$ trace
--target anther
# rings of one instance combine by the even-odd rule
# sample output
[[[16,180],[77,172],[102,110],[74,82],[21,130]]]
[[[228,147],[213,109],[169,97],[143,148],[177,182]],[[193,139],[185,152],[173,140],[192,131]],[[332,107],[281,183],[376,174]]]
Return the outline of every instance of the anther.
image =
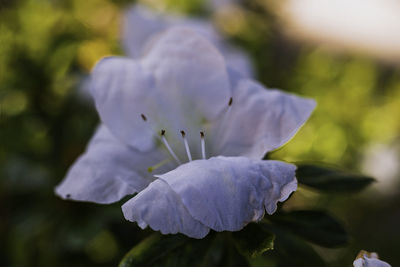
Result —
[[[162,129],[161,132],[161,137],[162,141],[166,147],[171,156],[172,156],[179,165],[181,164],[181,162],[172,149],[169,144],[165,137],[165,133],[166,131]]]
[[[189,161],[192,161],[192,158],[189,146],[186,138],[185,137],[186,134],[185,131],[181,130],[183,131],[180,131],[181,134],[183,139],[186,151]]]
[[[200,132],[201,142],[201,146],[202,158],[205,159],[206,159],[205,147],[205,143],[204,132],[202,131]]]
[[[233,98],[231,96],[228,103],[228,106],[231,106],[233,102]]]
[[[143,114],[141,114],[141,119],[142,117],[143,121],[147,121],[147,117]]]

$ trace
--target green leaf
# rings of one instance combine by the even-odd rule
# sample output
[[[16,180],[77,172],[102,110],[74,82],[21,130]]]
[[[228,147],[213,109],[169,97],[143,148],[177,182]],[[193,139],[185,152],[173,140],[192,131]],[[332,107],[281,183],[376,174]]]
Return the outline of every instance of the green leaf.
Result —
[[[296,173],[297,178],[299,183],[317,189],[321,191],[333,193],[336,192],[342,193],[343,192],[356,192],[360,191],[375,181],[373,178],[366,176],[355,174],[329,167],[318,166],[314,165],[306,164],[299,164]]]
[[[322,211],[299,210],[286,213],[277,214],[269,217],[269,220],[275,224],[276,226],[289,231],[313,243],[326,247],[336,247],[344,245],[348,242],[348,237],[346,232],[342,225],[329,215]]]
[[[319,254],[308,244],[300,239],[290,235],[280,235],[276,240],[276,251],[278,256],[279,266],[314,267],[321,267],[326,266],[326,264]]]
[[[266,251],[270,250],[274,248],[274,242],[275,236],[271,233],[266,230],[256,223],[252,223],[248,225],[242,230],[234,233],[232,235],[239,251],[246,256],[253,257],[259,256]]]
[[[276,237],[274,243],[275,248],[270,253],[272,254],[266,255],[276,258],[279,267],[295,266],[298,267],[322,267],[327,266],[325,262],[321,257],[308,243],[288,232],[280,228],[270,224],[263,222],[261,226],[269,231],[274,233]]]
[[[180,235],[162,235],[158,233],[151,236],[129,251],[120,263],[119,267],[132,267],[136,266],[153,267],[180,267],[178,266],[209,267],[248,267],[249,265],[246,258],[239,253],[236,248],[231,239],[230,233],[218,233],[212,232],[203,239],[193,239]]]
[[[190,239],[182,235],[162,235],[157,233],[152,235],[140,243],[129,251],[124,257],[120,263],[118,267],[128,267],[141,266],[139,267],[153,266],[154,263],[180,247],[190,240]]]

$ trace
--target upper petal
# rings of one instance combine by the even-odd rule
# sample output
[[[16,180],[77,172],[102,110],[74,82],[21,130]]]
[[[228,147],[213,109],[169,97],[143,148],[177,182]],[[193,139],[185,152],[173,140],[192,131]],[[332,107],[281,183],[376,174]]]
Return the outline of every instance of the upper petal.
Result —
[[[250,222],[260,220],[263,216],[266,208],[268,213],[274,212],[278,201],[284,201],[297,187],[297,182],[295,176],[295,165],[274,161],[253,160],[242,157],[216,157],[206,160],[196,160],[180,166],[172,171],[156,176],[168,183],[173,191],[177,193],[192,217],[208,227],[217,231],[236,231],[241,229]]]
[[[266,89],[261,85],[255,82],[248,80],[240,80],[234,90],[233,95],[233,103],[228,113],[223,117],[212,124],[214,133],[216,128],[220,127],[222,133],[219,139],[212,140],[213,155],[238,156],[244,156],[252,158],[262,158],[265,153],[273,150],[285,144],[298,130],[308,119],[316,105],[314,100],[304,98],[277,90]]]
[[[141,63],[153,74],[160,93],[166,98],[171,108],[176,106],[177,111],[200,113],[207,119],[211,119],[218,115],[225,105],[231,94],[229,78],[224,60],[222,56],[210,42],[202,36],[189,28],[181,27],[175,27],[168,30],[163,34],[154,42],[146,56]]]
[[[221,35],[209,21],[205,20],[184,17],[176,15],[169,15],[151,10],[139,4],[136,4],[127,10],[124,17],[123,38],[122,37],[125,50],[130,57],[135,58],[140,58],[147,49],[149,45],[156,37],[161,32],[169,28],[177,26],[183,26],[193,30],[209,40],[213,45],[217,47],[224,57],[229,67],[234,69],[247,77],[253,77],[253,69],[249,58],[245,53],[227,43]]]
[[[139,4],[138,4],[126,10],[124,17],[123,26],[123,34],[122,38],[124,49],[128,56],[132,58],[139,58],[143,56],[147,45],[151,42],[152,38],[154,38],[156,34],[163,31],[170,26],[170,22],[150,10]]]
[[[209,228],[193,218],[188,212],[186,208],[183,204],[180,198],[170,187],[165,181],[158,179],[150,184],[148,187],[123,205],[122,208],[125,218],[130,221],[136,221],[143,230],[148,224],[153,230],[157,230],[164,234],[171,234],[182,233],[194,238],[203,238],[209,232]]]
[[[140,61],[118,58],[110,58],[100,61],[93,71],[92,84],[92,93],[101,118],[115,136],[130,145],[143,151],[150,149],[155,143],[155,136],[159,130],[164,129],[172,133],[172,145],[181,144],[178,134],[181,129],[188,132],[188,139],[195,137],[198,142],[198,136],[203,124],[214,119],[223,109],[231,94],[229,79],[224,60],[218,51],[202,36],[186,28],[173,28],[160,35],[150,48],[146,56]],[[141,114],[145,115],[148,119],[147,124],[142,121]]]
[[[119,200],[123,197],[140,191],[154,180],[153,176],[148,172],[147,168],[163,161],[166,157],[163,151],[156,150],[143,153],[128,147],[116,139],[105,126],[100,126],[90,142],[84,154],[78,158],[76,162],[72,165],[63,181],[56,188],[56,194],[65,199],[69,199],[94,202],[99,203],[111,203]],[[161,173],[171,169],[171,165],[167,163],[159,169]]]

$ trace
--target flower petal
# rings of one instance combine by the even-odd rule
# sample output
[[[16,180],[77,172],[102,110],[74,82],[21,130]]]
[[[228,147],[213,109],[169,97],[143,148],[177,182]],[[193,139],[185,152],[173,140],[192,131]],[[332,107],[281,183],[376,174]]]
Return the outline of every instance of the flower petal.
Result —
[[[191,29],[200,34],[211,42],[223,55],[229,67],[234,69],[246,77],[253,77],[253,69],[250,60],[244,52],[228,44],[209,21],[200,19],[188,18],[176,15],[167,15],[147,8],[139,4],[136,4],[126,11],[124,18],[123,37],[123,42],[125,50],[130,57],[135,58],[141,57],[155,37],[163,31],[169,28],[177,26],[183,26]]]
[[[188,139],[193,138],[199,139],[199,133],[203,124],[214,119],[225,106],[231,95],[229,79],[224,60],[217,50],[204,38],[187,28],[173,28],[160,35],[141,62],[122,58],[109,58],[101,61],[93,71],[92,86],[92,91],[98,111],[102,120],[116,137],[135,148],[144,151],[152,148],[155,143],[155,136],[162,128],[173,134],[169,140],[172,146],[182,147],[179,133],[182,129],[188,132]],[[142,121],[142,113],[148,118],[147,122]]]
[[[155,176],[167,182],[170,186],[180,197],[183,203],[192,217],[208,227],[217,231],[236,231],[241,229],[250,222],[259,220],[264,216],[265,208],[269,214],[273,213],[276,209],[277,202],[285,200],[297,187],[297,182],[295,176],[295,166],[284,162],[255,160],[242,157],[217,157],[206,160],[197,160],[182,165],[170,172]]]
[[[376,259],[372,258],[372,259],[366,257],[364,258],[360,258],[354,261],[353,264],[354,267],[390,267],[392,266],[387,263],[378,259]]]
[[[145,7],[139,4],[135,4],[132,8],[127,9],[124,16],[123,27],[123,34],[122,38],[124,49],[129,57],[136,59],[143,56],[147,46],[155,36],[163,31],[169,27],[171,22],[163,18],[156,13]]]
[[[149,225],[153,230],[160,231],[164,234],[171,234],[182,233],[193,238],[202,238],[208,234],[209,228],[205,226],[198,221],[192,218],[183,204],[180,198],[170,187],[164,180],[157,180],[153,182],[144,190],[123,205],[122,208],[125,218],[130,221],[136,221],[141,228],[144,229]]]
[[[221,137],[213,140],[213,151],[212,155],[237,156],[244,156],[256,159],[262,158],[266,152],[272,151],[286,143],[308,119],[316,105],[314,100],[303,98],[277,90],[266,89],[261,85],[255,82],[248,80],[242,80],[238,82],[233,94],[233,103],[225,118],[216,121],[213,125],[215,133],[215,128],[221,127],[223,133]]]
[[[357,257],[353,264],[354,267],[391,267],[389,264],[381,260],[379,260],[377,253],[374,252],[370,253],[362,250]]]
[[[155,41],[148,53],[141,63],[155,76],[156,85],[160,88],[160,92],[169,102],[170,108],[175,107],[177,111],[186,113],[191,110],[196,114],[203,114],[206,119],[211,119],[218,115],[225,106],[231,95],[229,79],[224,59],[211,43],[202,36],[189,28],[179,27],[173,27]]]
[[[109,131],[105,126],[100,126],[96,133],[90,142],[86,151],[71,167],[62,183],[56,187],[56,194],[65,199],[70,199],[82,201],[87,201],[99,203],[110,203],[118,201],[123,197],[140,191],[154,180],[153,176],[148,172],[147,168],[163,161],[166,157],[163,151],[154,150],[146,153],[142,153],[132,149],[118,141]],[[171,164],[167,163],[161,167],[157,171],[163,172],[172,169]]]

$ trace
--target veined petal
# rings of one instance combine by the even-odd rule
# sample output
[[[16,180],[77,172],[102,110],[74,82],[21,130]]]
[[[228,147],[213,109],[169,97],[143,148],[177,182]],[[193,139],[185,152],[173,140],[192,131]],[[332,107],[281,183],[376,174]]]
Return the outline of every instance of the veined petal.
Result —
[[[171,234],[182,233],[193,238],[202,238],[208,234],[209,228],[193,218],[188,212],[186,208],[183,204],[180,198],[170,187],[165,181],[158,179],[150,184],[148,187],[123,205],[122,208],[125,218],[130,221],[136,221],[142,229],[146,228],[148,225],[154,230],[159,231],[163,234]]]
[[[94,69],[91,88],[100,117],[114,135],[124,142],[142,151],[147,151],[155,145],[155,137],[161,129],[165,129],[170,134],[169,141],[173,147],[182,147],[179,132],[184,129],[188,134],[188,139],[196,138],[193,142],[198,141],[198,136],[203,124],[215,119],[225,106],[231,95],[229,79],[224,60],[218,51],[202,36],[186,28],[172,28],[159,36],[149,49],[148,54],[140,61],[118,58],[110,58],[100,61]],[[147,123],[143,121],[141,114],[144,114],[148,119]]]
[[[169,184],[171,188],[178,195],[192,217],[213,230],[220,231],[236,231],[241,229],[250,222],[260,220],[264,215],[266,208],[268,213],[274,212],[278,201],[284,201],[297,187],[295,175],[295,166],[284,162],[255,160],[242,157],[215,157],[207,160],[198,160],[187,163],[167,173],[156,176]]]
[[[213,140],[213,155],[236,156],[244,156],[256,159],[262,158],[265,153],[280,147],[288,141],[308,119],[316,105],[314,100],[304,98],[277,90],[266,89],[261,85],[255,82],[248,80],[242,80],[238,82],[233,94],[233,103],[230,111],[224,122],[218,121],[214,122],[213,127],[223,127],[220,139]]]
[[[166,157],[163,151],[156,150],[145,153],[132,149],[118,141],[109,131],[105,126],[100,126],[90,142],[85,153],[77,159],[68,172],[62,183],[56,187],[56,194],[65,199],[94,202],[104,204],[118,201],[123,197],[140,191],[154,180],[152,174],[148,172],[147,168],[163,161]],[[172,169],[171,163],[167,163],[161,167],[157,171],[163,172]]]

